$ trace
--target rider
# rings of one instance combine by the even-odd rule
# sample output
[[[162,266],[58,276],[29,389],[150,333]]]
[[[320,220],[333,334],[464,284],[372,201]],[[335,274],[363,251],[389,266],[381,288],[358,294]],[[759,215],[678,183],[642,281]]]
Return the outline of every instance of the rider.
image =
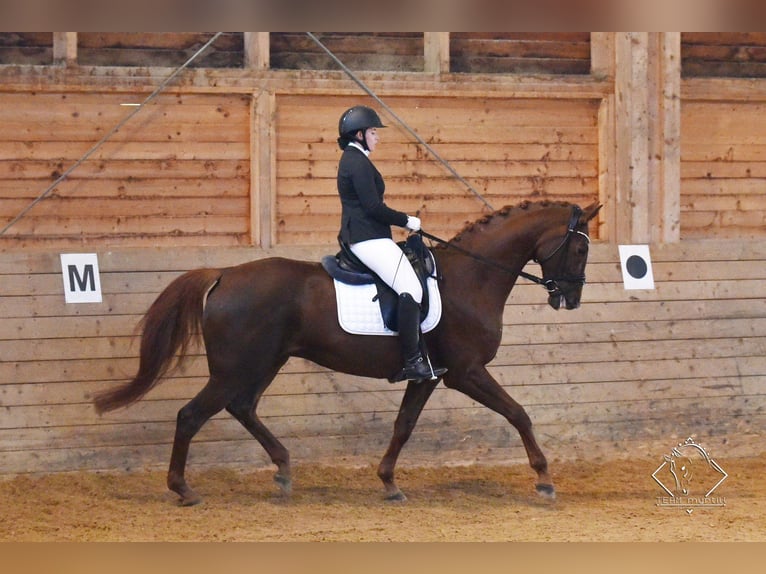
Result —
[[[423,295],[422,287],[409,261],[392,238],[391,226],[395,225],[413,231],[420,231],[420,219],[388,207],[383,200],[385,186],[383,178],[369,158],[379,142],[377,128],[385,128],[375,110],[365,106],[353,106],[340,116],[338,144],[343,151],[338,168],[337,185],[342,207],[341,226],[339,240],[350,248],[351,252],[398,294],[398,335],[405,366],[389,381],[436,379],[446,372],[447,368],[432,368],[420,338],[420,305]]]

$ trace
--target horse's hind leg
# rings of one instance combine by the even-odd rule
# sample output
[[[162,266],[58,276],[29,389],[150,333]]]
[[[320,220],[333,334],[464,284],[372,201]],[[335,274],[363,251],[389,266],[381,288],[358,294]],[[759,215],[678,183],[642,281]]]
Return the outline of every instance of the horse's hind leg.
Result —
[[[262,446],[277,467],[277,471],[274,476],[275,481],[285,495],[289,495],[292,489],[290,460],[289,452],[284,446],[268,429],[256,415],[257,402],[266,386],[252,386],[243,392],[227,405],[226,410],[239,421]]]
[[[170,490],[177,493],[180,497],[180,505],[185,506],[192,506],[202,501],[199,495],[189,487],[185,479],[185,469],[191,440],[205,423],[213,416],[222,410],[231,399],[231,394],[222,389],[212,376],[205,387],[188,403],[178,412],[175,436],[167,478],[167,485]]]
[[[397,459],[404,445],[410,437],[424,406],[439,382],[424,381],[419,383],[410,382],[407,387],[394,426],[394,431],[389,446],[378,467],[378,476],[383,482],[385,490],[385,499],[392,501],[403,501],[407,499],[395,483],[394,472]]]
[[[495,379],[483,367],[473,369],[461,377],[457,377],[457,372],[450,372],[445,378],[445,385],[460,391],[475,400],[503,416],[517,429],[524,445],[531,467],[537,472],[538,478],[535,490],[542,496],[551,499],[555,499],[555,490],[548,469],[547,461],[538,444],[533,433],[531,421],[523,406],[510,397]]]

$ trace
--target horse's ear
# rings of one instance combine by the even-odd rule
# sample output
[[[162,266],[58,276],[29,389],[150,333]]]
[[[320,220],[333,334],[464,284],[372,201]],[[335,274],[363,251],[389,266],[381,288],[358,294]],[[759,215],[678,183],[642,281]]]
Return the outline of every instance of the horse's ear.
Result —
[[[585,208],[584,207],[583,213],[580,219],[580,223],[582,224],[586,223],[595,217],[598,213],[602,206],[602,204],[599,204],[597,200]]]

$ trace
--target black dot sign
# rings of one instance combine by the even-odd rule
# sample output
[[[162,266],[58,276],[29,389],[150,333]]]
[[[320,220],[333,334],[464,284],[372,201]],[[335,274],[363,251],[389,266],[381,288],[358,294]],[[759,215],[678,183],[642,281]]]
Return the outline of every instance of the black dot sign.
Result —
[[[626,261],[626,269],[631,276],[637,279],[640,279],[646,276],[648,268],[646,261],[640,255],[631,255]]]
[[[654,289],[654,282],[651,259],[648,245],[618,245],[623,281],[625,289]]]

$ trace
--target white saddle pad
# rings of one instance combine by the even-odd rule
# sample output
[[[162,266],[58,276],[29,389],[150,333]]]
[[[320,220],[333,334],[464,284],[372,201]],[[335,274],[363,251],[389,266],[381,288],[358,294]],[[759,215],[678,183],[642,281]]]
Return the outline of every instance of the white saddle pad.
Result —
[[[379,302],[374,299],[378,293],[375,284],[363,285],[350,285],[334,280],[339,322],[343,330],[351,334],[366,335],[387,335],[394,336],[398,333],[387,328],[383,321]],[[427,283],[429,298],[429,309],[427,317],[421,324],[421,330],[425,333],[435,328],[438,324],[441,317],[442,308],[438,283],[434,278],[428,278]]]

